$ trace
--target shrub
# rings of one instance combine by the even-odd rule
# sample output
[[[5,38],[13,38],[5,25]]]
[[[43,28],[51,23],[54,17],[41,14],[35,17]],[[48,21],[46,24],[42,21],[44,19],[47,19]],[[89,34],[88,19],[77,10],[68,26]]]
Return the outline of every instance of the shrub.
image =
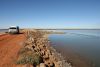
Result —
[[[39,53],[33,53],[32,51],[28,51],[28,52],[21,54],[18,59],[16,63],[17,64],[28,64],[35,65],[35,66],[41,63],[42,61],[43,63],[43,60]]]

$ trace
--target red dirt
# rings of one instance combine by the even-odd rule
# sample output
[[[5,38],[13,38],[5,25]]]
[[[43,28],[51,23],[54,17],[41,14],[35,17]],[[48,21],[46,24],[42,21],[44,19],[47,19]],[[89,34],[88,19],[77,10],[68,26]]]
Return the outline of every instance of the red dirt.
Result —
[[[19,50],[22,46],[21,45],[25,39],[25,38],[24,34],[13,35],[7,34],[5,35],[0,35],[0,67],[22,67],[20,66],[15,64],[15,60],[17,56],[17,54]]]

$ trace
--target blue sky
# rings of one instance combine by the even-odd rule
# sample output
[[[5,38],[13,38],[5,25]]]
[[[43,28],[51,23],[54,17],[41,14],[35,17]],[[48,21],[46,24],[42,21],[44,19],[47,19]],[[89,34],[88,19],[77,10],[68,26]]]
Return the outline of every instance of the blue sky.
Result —
[[[17,25],[21,27],[22,28],[100,28],[100,0],[0,0],[0,28],[6,28],[10,26],[14,26]]]

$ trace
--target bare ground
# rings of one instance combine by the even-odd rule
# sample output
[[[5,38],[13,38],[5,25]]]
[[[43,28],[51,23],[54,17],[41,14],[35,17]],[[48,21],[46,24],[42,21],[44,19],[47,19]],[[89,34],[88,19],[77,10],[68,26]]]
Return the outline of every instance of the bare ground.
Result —
[[[24,34],[15,35],[3,34],[4,35],[0,35],[0,67],[20,67],[22,66],[18,66],[16,65],[14,60],[16,59],[17,55],[18,52],[21,47],[21,43],[25,40],[25,38]]]

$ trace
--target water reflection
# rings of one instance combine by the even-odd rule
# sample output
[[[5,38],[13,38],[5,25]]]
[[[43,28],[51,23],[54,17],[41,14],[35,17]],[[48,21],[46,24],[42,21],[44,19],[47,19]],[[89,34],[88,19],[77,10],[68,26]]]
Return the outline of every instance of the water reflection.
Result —
[[[100,34],[97,32],[100,32],[100,30],[96,32],[97,31],[92,32],[94,31],[90,31],[90,33],[88,29],[88,34],[85,33],[87,32],[82,31],[84,32],[80,31],[81,32],[77,31],[79,32],[74,31],[70,30],[72,31],[67,30],[65,31],[69,33],[65,34],[61,34],[63,35],[59,34],[56,34],[50,35],[49,39],[50,39],[53,44],[55,44],[56,48],[58,46],[66,47],[65,49],[63,48],[65,52],[66,50],[66,48],[70,47],[76,52],[82,55],[83,56],[87,57],[93,61],[95,62],[96,66],[96,67],[100,67],[100,63],[99,65],[100,59],[100,36],[99,38]]]

